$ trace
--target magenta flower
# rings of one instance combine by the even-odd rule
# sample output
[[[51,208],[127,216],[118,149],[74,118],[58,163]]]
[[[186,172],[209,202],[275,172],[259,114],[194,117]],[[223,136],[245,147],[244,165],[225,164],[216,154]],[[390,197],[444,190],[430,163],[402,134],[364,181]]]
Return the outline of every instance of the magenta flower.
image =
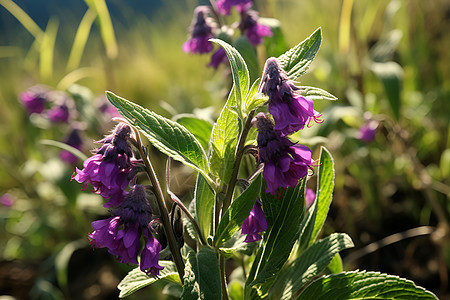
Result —
[[[205,6],[200,6],[195,9],[194,14],[194,18],[193,22],[191,26],[191,38],[183,44],[182,48],[184,52],[189,53],[197,53],[201,54],[211,52],[213,49],[213,44],[208,40],[214,37],[212,31],[216,26],[210,17],[207,16],[209,12],[209,7]]]
[[[211,57],[211,60],[209,64],[207,65],[216,69],[217,69],[220,64],[228,62],[228,58],[227,58],[225,50],[223,48],[219,48]]]
[[[148,231],[144,231],[144,237],[146,241],[143,249],[141,255],[141,260],[140,267],[141,271],[145,272],[149,275],[152,274],[156,276],[159,275],[159,271],[164,268],[158,264],[159,253],[161,250],[161,245],[157,239]]]
[[[237,11],[240,13],[245,11],[249,9],[253,4],[251,0],[217,0],[216,3],[219,12],[223,15],[229,15],[233,6],[235,6]]]
[[[243,222],[242,227],[241,235],[247,234],[245,241],[246,243],[257,241],[262,239],[261,233],[267,230],[267,223],[266,218],[262,209],[261,203],[257,200],[249,215],[245,221]]]
[[[279,131],[275,130],[272,121],[263,113],[257,114],[257,122],[258,132],[257,141],[259,149],[259,155],[260,161],[264,163],[263,176],[267,184],[267,193],[276,194],[279,187],[295,187],[300,179],[306,176],[313,162],[311,158],[311,150],[307,147],[303,145],[293,143],[286,137],[281,135]]]
[[[367,143],[368,143],[374,140],[378,125],[378,122],[374,120],[368,120],[365,124],[361,126],[358,132],[357,137],[359,139]]]
[[[89,182],[94,188],[93,192],[99,194],[106,199],[111,198],[104,206],[107,207],[115,206],[121,203],[123,199],[124,191],[128,186],[129,183],[136,173],[135,162],[132,158],[133,154],[131,148],[128,144],[128,140],[130,137],[131,130],[128,125],[121,123],[117,125],[112,134],[99,141],[103,145],[98,149],[96,154],[87,159],[83,164],[84,170],[76,169],[76,175],[71,177],[80,183],[84,183],[86,189]]]
[[[314,203],[316,196],[315,192],[311,189],[310,188],[306,188],[305,195],[305,203],[306,211]]]
[[[8,193],[4,193],[0,198],[0,204],[6,207],[11,207],[14,203],[14,199],[12,195]]]
[[[294,132],[302,129],[313,120],[318,123],[323,121],[319,118],[323,115],[314,110],[314,102],[310,99],[297,94],[296,91],[300,89],[295,86],[291,80],[289,80],[286,74],[281,68],[276,58],[269,58],[266,62],[262,83],[262,91],[269,96],[269,111],[273,116],[275,123],[275,130],[279,130],[282,136],[288,135]]]
[[[28,89],[24,92],[20,94],[19,99],[28,111],[28,114],[32,114],[35,113],[39,114],[43,112],[48,101],[47,97],[49,90],[43,86],[38,85],[32,87]]]
[[[83,142],[81,138],[77,129],[73,129],[68,136],[65,141],[66,144],[75,148],[79,150],[81,149]],[[62,150],[59,155],[60,159],[70,164],[74,164],[78,162],[78,157],[66,150]]]
[[[52,107],[52,108],[47,111],[47,116],[49,120],[53,123],[68,123],[70,114],[69,115],[69,110],[68,106],[64,103],[64,104]]]
[[[239,26],[243,34],[245,34],[249,41],[253,46],[256,46],[262,42],[262,37],[272,36],[272,33],[270,27],[264,25],[259,23],[258,22],[259,17],[257,12],[253,10],[248,10],[241,14],[242,19]]]

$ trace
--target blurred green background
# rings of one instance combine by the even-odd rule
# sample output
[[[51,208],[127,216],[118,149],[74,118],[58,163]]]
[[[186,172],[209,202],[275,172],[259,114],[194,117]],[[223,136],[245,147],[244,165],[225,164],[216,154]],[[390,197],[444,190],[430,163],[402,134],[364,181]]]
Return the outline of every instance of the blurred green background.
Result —
[[[110,299],[117,296],[116,284],[132,267],[118,264],[104,250],[91,251],[85,236],[91,229],[90,223],[106,212],[101,205],[101,198],[80,190],[83,186],[69,180],[76,167],[61,161],[58,156],[60,150],[47,140],[61,141],[74,124],[55,126],[29,115],[18,99],[21,92],[36,84],[44,84],[53,89],[67,91],[75,99],[78,112],[76,121],[85,143],[81,150],[87,155],[94,146],[92,141],[101,138],[113,125],[106,116],[99,114],[95,103],[106,89],[168,117],[212,106],[215,117],[224,102],[231,84],[228,67],[223,65],[217,70],[207,67],[209,55],[188,55],[181,50],[197,1],[105,1],[89,0],[57,1],[0,1],[0,196],[7,194],[13,203],[0,204],[0,294],[13,296],[19,299]],[[434,292],[443,299],[448,296],[450,190],[450,106],[450,1],[403,0],[359,1],[254,0],[260,16],[280,20],[286,50],[309,36],[317,28],[322,26],[323,36],[322,46],[308,73],[300,79],[302,85],[316,86],[338,96],[338,102],[316,101],[316,110],[323,113],[324,123],[309,128],[299,140],[313,148],[317,158],[320,144],[326,146],[334,157],[336,165],[336,190],[325,232],[349,232],[357,247],[342,253],[346,268],[380,271],[405,277]],[[195,176],[178,166],[174,190],[189,200]],[[358,130],[368,118],[378,123],[375,139],[367,144],[357,138]],[[156,285],[132,296],[138,300],[148,295],[165,298]],[[257,48],[261,67],[267,57],[265,45]]]

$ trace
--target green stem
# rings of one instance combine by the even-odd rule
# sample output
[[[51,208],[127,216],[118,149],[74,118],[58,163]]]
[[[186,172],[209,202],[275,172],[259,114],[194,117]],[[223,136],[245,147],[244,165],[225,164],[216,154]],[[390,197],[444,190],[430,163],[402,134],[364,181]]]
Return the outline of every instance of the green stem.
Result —
[[[237,145],[235,159],[233,167],[233,171],[226,193],[222,208],[222,215],[226,211],[231,203],[232,198],[237,180],[238,173],[240,165],[244,152],[244,148],[247,136],[249,131],[251,127],[251,123],[255,110],[252,110],[249,114],[246,121],[245,125],[241,133],[240,138]]]
[[[225,264],[225,260],[224,256],[219,254],[219,264],[221,276],[222,292],[222,300],[227,300],[229,299],[228,295],[226,279]]]
[[[155,196],[159,209],[161,215],[161,219],[163,224],[171,253],[178,272],[181,280],[183,283],[184,273],[184,263],[181,256],[170,221],[167,207],[165,203],[163,193],[160,185],[151,163],[148,156],[144,154],[143,148],[139,133],[136,128],[132,126],[135,134],[137,143],[139,146],[140,155],[145,165],[147,174],[149,178],[154,189]]]

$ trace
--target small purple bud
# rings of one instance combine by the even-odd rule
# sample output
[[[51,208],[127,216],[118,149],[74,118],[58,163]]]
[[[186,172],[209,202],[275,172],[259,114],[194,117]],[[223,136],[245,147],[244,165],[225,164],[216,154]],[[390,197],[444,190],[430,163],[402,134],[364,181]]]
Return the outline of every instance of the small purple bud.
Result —
[[[375,135],[379,124],[378,121],[374,120],[368,120],[365,124],[361,126],[357,135],[357,138],[366,143],[368,143],[374,140],[375,139]]]
[[[227,58],[225,50],[223,48],[219,48],[211,57],[211,62],[207,65],[214,68],[214,69],[218,69],[218,67],[221,63],[225,63],[228,62],[228,58]]]
[[[4,193],[0,198],[0,202],[3,206],[7,207],[11,207],[14,203],[14,199],[12,195],[8,193]]]
[[[247,234],[245,241],[246,243],[257,241],[262,239],[261,233],[267,230],[267,223],[266,218],[262,209],[261,203],[257,200],[254,205],[247,219],[243,222],[242,227],[241,235]]]
[[[47,96],[49,92],[48,88],[40,85],[36,85],[28,89],[24,92],[19,95],[19,99],[28,111],[28,114],[32,114],[35,113],[39,114],[43,112],[48,101]]]

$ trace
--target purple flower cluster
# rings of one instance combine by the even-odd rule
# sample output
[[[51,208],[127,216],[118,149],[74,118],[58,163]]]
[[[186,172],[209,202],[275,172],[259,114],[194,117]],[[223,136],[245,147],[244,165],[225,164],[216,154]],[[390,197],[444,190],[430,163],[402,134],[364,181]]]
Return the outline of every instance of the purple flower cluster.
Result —
[[[252,46],[256,46],[261,43],[263,38],[272,35],[270,27],[264,25],[259,22],[259,17],[257,12],[250,9],[253,4],[251,0],[217,0],[215,6],[211,7],[205,6],[200,6],[195,9],[194,14],[194,18],[190,28],[190,39],[185,42],[182,47],[183,51],[187,53],[197,53],[202,54],[212,52],[213,46],[209,39],[216,37],[216,38],[223,39],[231,44],[235,26],[230,26],[222,25],[221,15],[229,15],[234,6],[241,17],[237,27],[240,29],[241,34],[247,37]],[[227,57],[224,50],[220,47],[211,57],[211,62],[207,65],[217,69],[221,63],[227,62]],[[221,24],[220,29],[217,24]]]
[[[267,230],[267,223],[266,218],[262,209],[262,206],[259,200],[257,200],[249,215],[242,225],[241,235],[247,235],[244,241],[248,243],[257,241],[262,239],[261,233]]]
[[[294,143],[284,136],[277,130],[275,130],[274,125],[270,119],[263,113],[257,115],[257,122],[258,132],[257,141],[259,149],[259,155],[260,161],[264,163],[263,176],[267,184],[267,193],[276,194],[279,187],[295,187],[300,179],[306,176],[313,163],[311,156],[311,150],[306,146]]]
[[[96,248],[108,248],[109,253],[118,257],[120,262],[138,264],[138,258],[140,254],[140,269],[148,274],[158,275],[162,267],[158,265],[159,253],[162,247],[158,240],[153,235],[154,230],[152,226],[152,222],[157,222],[157,217],[153,215],[147,196],[147,189],[144,185],[135,184],[129,189],[130,182],[133,182],[140,167],[139,162],[134,156],[131,146],[131,126],[120,122],[115,128],[111,134],[98,141],[101,145],[90,158],[83,163],[84,169],[76,169],[76,175],[71,177],[80,183],[84,183],[86,189],[87,185],[91,183],[94,192],[109,200],[103,205],[111,209],[112,217],[92,222],[93,232],[89,234],[91,245]],[[141,239],[144,239],[144,246],[141,250]]]

